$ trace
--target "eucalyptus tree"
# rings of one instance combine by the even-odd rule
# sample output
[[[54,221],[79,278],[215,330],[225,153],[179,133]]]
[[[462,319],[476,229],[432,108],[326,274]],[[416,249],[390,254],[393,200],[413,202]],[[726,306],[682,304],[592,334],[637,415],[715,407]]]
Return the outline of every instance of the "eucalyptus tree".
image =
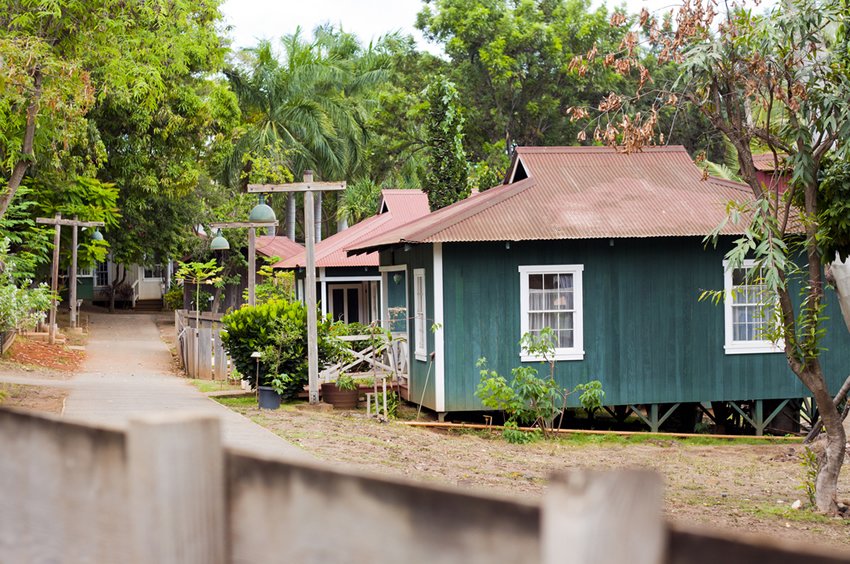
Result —
[[[730,268],[742,267],[745,258],[752,257],[756,267],[750,270],[776,297],[775,315],[766,320],[765,337],[783,344],[788,366],[815,398],[826,432],[825,452],[817,473],[815,501],[819,511],[836,514],[837,479],[844,460],[846,439],[838,406],[842,398],[832,398],[821,361],[824,312],[824,268],[838,253],[845,258],[850,252],[850,240],[843,180],[850,153],[850,108],[846,100],[850,85],[850,36],[845,23],[848,6],[846,0],[788,0],[762,12],[735,4],[718,19],[713,3],[698,1],[687,1],[670,20],[661,21],[644,10],[617,50],[581,59],[580,65],[604,64],[624,73],[640,73],[642,92],[610,95],[594,109],[575,107],[570,112],[575,119],[590,118],[587,127],[592,137],[631,152],[658,141],[656,126],[661,106],[694,108],[728,139],[736,151],[740,177],[751,187],[753,202],[732,208],[731,220],[745,222],[743,233],[727,256]],[[659,58],[678,62],[680,71],[674,82],[651,84],[636,56],[643,41],[658,48]],[[757,176],[752,145],[765,146],[774,157],[774,164],[790,171],[789,188],[783,194],[778,185],[764,185]],[[635,113],[634,101],[650,97],[650,111]],[[628,22],[624,15],[611,19],[613,28]],[[711,294],[722,300],[722,291]]]
[[[364,49],[353,36],[327,28],[318,28],[312,41],[305,39],[299,28],[295,33],[282,37],[278,54],[269,41],[261,41],[257,47],[240,52],[237,63],[225,72],[238,98],[244,119],[244,128],[223,171],[224,183],[234,187],[247,183],[252,171],[252,154],[285,159],[296,178],[306,169],[314,170],[317,177],[334,180],[348,178],[362,169],[367,136],[366,123],[374,104],[374,88],[387,78],[385,63],[370,46]],[[287,209],[287,234],[293,239],[295,234],[295,198],[289,197]]]

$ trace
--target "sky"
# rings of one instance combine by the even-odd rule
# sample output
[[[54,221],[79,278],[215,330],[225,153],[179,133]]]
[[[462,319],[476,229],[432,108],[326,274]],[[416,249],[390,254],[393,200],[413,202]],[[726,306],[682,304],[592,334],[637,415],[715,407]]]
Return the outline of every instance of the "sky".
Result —
[[[308,34],[317,25],[328,22],[342,25],[344,30],[356,34],[364,44],[386,33],[396,31],[414,35],[420,47],[436,53],[440,51],[440,47],[427,44],[420,33],[414,28],[416,16],[424,4],[422,0],[225,0],[222,6],[226,24],[232,26],[231,34],[236,48],[252,47],[261,38],[274,40],[284,35],[294,32],[298,25]],[[647,2],[628,0],[625,3],[629,12],[639,12],[643,5],[652,10],[672,6],[676,0],[651,0]],[[593,6],[601,4],[601,0],[593,0]],[[612,7],[622,2],[607,2]]]

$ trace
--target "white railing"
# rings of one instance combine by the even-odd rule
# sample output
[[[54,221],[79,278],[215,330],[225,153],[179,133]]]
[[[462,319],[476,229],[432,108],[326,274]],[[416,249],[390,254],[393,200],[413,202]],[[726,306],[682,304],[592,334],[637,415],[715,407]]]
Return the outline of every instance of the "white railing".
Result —
[[[346,373],[357,367],[360,374],[367,375],[372,375],[383,378],[388,377],[399,384],[406,385],[408,377],[407,347],[404,340],[394,335],[388,338],[382,336],[360,335],[338,337],[342,341],[347,343],[350,355],[350,359],[331,365],[320,372],[320,378],[325,382],[335,381],[341,373]],[[367,365],[363,370],[362,364]]]
[[[139,279],[136,279],[133,283],[131,287],[132,291],[132,303],[131,305],[132,309],[135,309],[136,303],[140,295],[139,290]]]

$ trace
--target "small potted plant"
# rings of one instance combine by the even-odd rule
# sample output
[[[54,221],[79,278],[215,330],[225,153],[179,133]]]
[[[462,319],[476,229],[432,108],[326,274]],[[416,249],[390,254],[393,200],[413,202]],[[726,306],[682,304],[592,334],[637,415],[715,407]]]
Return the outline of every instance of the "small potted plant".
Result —
[[[359,392],[357,383],[351,376],[345,373],[341,373],[335,382],[326,382],[321,385],[322,396],[324,402],[332,404],[336,409],[353,409],[357,407]]]
[[[260,409],[269,409],[274,410],[280,408],[282,396],[286,393],[289,378],[286,374],[275,376],[267,381],[267,385],[258,386],[258,404]]]

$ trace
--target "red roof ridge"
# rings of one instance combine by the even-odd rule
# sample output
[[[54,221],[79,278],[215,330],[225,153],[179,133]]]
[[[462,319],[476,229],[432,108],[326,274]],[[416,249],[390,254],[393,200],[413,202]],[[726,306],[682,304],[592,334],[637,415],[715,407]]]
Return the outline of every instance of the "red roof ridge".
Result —
[[[514,148],[518,154],[548,154],[569,153],[573,154],[590,153],[606,153],[629,154],[679,152],[688,152],[683,145],[664,145],[662,146],[647,146],[637,151],[627,153],[618,147],[602,146],[534,146],[530,147],[520,146]]]
[[[442,231],[478,213],[506,200],[531,187],[534,183],[532,179],[528,178],[512,184],[504,185],[499,185],[454,203],[379,236],[382,239],[393,236],[398,230],[408,234],[404,238],[405,242],[417,243],[424,239]],[[417,223],[426,223],[425,227],[417,231]],[[360,250],[370,248],[366,246],[355,247]]]

